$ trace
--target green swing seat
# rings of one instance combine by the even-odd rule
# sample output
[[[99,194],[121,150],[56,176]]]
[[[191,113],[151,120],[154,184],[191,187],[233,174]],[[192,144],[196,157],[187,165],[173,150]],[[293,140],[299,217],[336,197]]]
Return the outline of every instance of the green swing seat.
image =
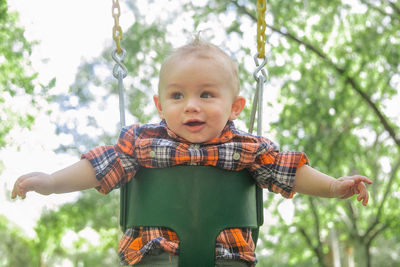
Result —
[[[240,171],[229,171],[207,166],[178,166],[170,168],[150,169],[142,168],[130,182],[121,188],[121,219],[120,223],[124,232],[127,227],[150,226],[161,226],[169,228],[176,232],[180,241],[179,260],[179,267],[214,267],[215,251],[215,241],[217,236],[223,229],[244,227],[253,229],[253,239],[256,245],[258,235],[258,231],[263,222],[263,210],[262,189],[256,186],[254,181],[246,170]]]

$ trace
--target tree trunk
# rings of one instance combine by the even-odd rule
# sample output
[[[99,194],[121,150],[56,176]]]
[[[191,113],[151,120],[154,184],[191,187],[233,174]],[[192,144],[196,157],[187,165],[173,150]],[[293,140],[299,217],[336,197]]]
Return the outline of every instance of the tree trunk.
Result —
[[[368,248],[361,240],[357,238],[354,242],[355,261],[356,265],[354,266],[359,267],[370,267],[369,253]]]
[[[354,252],[354,248],[353,246],[350,246],[346,247],[346,263],[345,267],[355,267]]]
[[[335,228],[332,228],[330,232],[330,245],[332,252],[332,266],[335,267],[341,267],[340,253],[339,246],[339,242],[337,237],[337,233]]]

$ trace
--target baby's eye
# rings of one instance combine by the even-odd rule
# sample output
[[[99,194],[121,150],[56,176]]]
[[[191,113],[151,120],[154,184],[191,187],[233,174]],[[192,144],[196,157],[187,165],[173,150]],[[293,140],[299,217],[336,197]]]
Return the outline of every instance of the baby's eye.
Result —
[[[205,92],[201,94],[201,98],[211,98],[214,96],[212,94],[208,92]]]
[[[182,99],[183,98],[183,94],[178,92],[174,93],[172,93],[171,97],[173,98],[171,99],[179,100],[177,99]]]

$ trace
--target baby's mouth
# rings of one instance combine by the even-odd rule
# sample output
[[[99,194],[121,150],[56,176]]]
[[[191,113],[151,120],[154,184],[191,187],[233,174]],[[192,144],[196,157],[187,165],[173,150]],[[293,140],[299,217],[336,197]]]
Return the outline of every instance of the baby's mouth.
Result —
[[[184,125],[189,126],[199,126],[204,124],[206,122],[198,121],[189,121],[185,123],[184,124]]]
[[[206,123],[204,121],[194,120],[190,120],[186,122],[185,121],[184,125],[188,131],[192,132],[193,133],[197,133],[203,130],[205,126]]]

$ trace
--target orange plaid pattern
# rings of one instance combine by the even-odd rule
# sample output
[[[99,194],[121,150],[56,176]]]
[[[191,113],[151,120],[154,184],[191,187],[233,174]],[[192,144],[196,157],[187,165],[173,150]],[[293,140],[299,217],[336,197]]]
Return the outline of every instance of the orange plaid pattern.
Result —
[[[267,138],[254,136],[236,129],[232,121],[229,121],[220,136],[202,144],[192,144],[181,138],[171,131],[163,120],[160,124],[135,125],[126,127],[122,130],[117,144],[113,146],[101,146],[93,149],[81,157],[90,160],[96,174],[96,178],[101,182],[97,190],[105,194],[127,182],[134,177],[139,167],[154,168],[162,168],[180,165],[204,165],[235,171],[247,169],[260,187],[264,188],[290,199],[294,194],[293,186],[297,168],[309,162],[306,156],[303,152],[280,152],[275,144]],[[129,265],[137,263],[147,254],[155,248],[161,248],[165,251],[175,255],[179,255],[179,241],[176,234],[171,230],[161,227],[128,228],[119,242],[119,256],[122,264]],[[250,229],[233,229],[223,230],[216,239],[216,259],[242,260],[251,263],[256,263],[253,242]]]

